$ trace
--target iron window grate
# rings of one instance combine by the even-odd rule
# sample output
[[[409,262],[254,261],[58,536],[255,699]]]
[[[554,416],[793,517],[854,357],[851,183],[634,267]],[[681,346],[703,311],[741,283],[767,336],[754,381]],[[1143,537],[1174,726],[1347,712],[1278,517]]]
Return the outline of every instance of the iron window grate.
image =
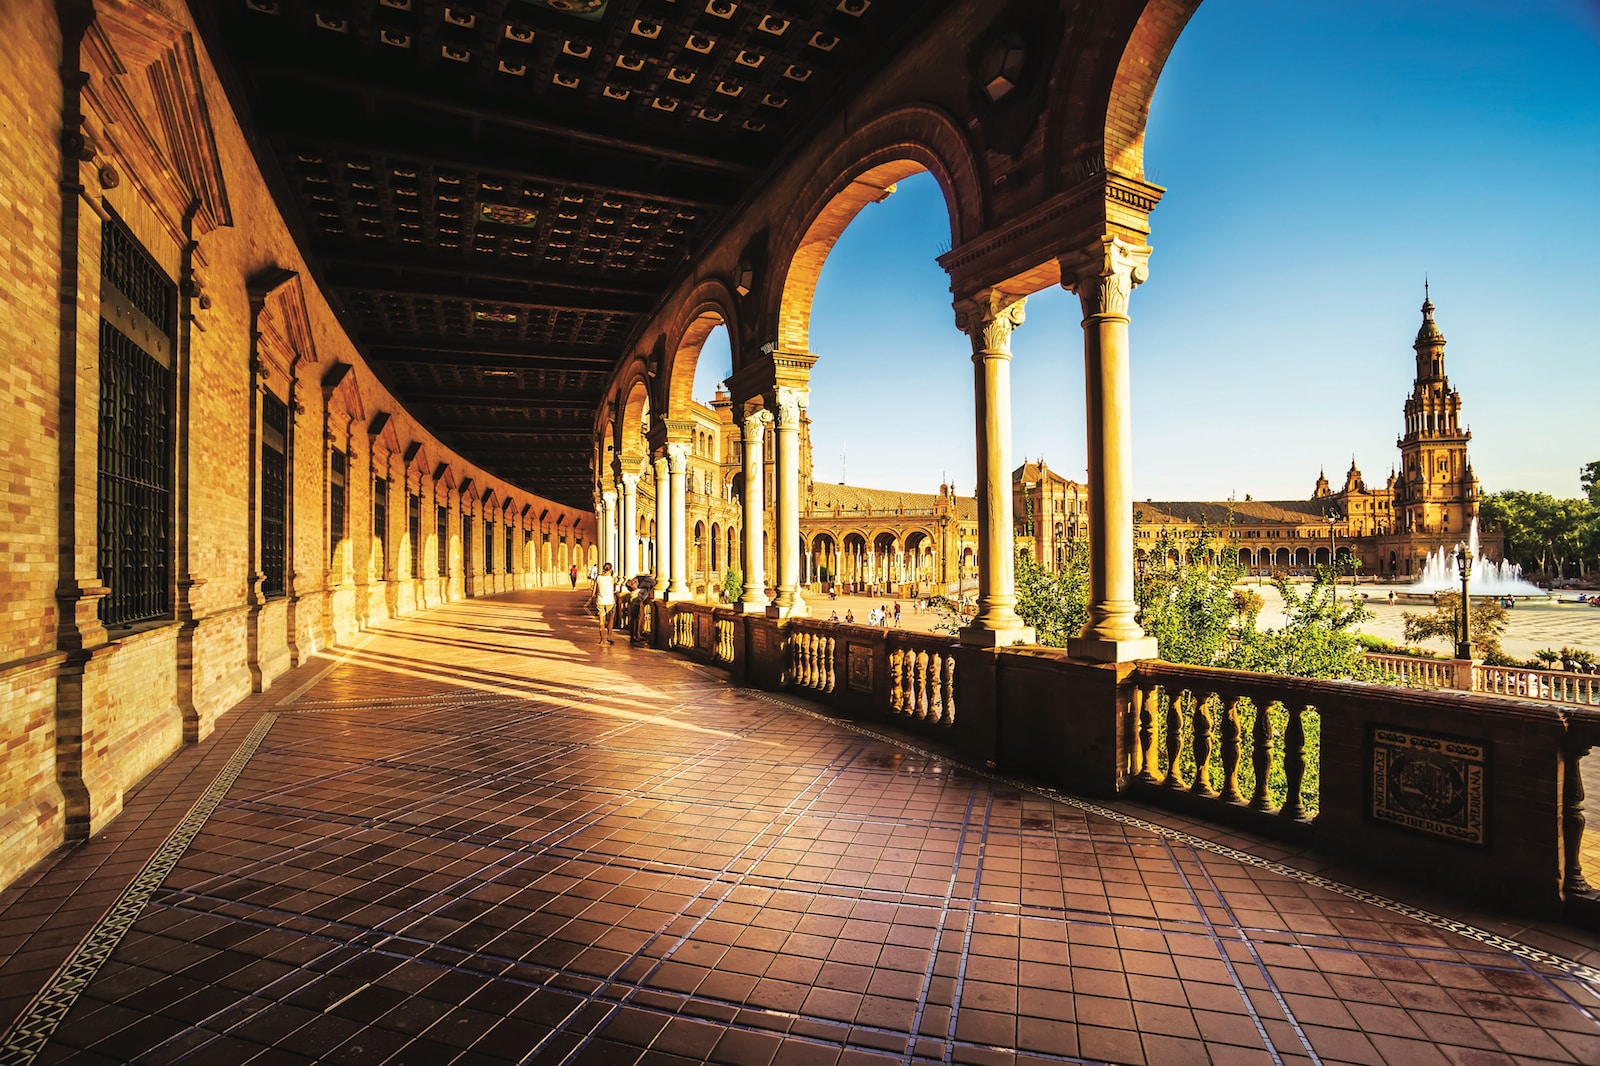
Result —
[[[341,449],[330,452],[329,556],[330,569],[336,564],[338,547],[345,535],[346,519],[347,486],[346,482],[348,462],[346,452]]]
[[[388,529],[388,498],[389,484],[387,479],[373,478],[373,538],[378,551],[378,559],[380,563],[379,578],[384,577],[388,571],[387,533]]]
[[[274,598],[284,596],[286,581],[287,439],[287,406],[268,392],[263,398],[262,416],[261,499],[261,571],[263,575],[262,592],[265,597]]]
[[[421,506],[420,495],[408,494],[407,502],[408,516],[408,531],[410,547],[410,572],[413,579],[421,578],[421,567],[422,547],[420,534],[421,526]]]
[[[442,577],[448,576],[448,522],[449,512],[447,506],[438,506],[436,520],[437,576]]]

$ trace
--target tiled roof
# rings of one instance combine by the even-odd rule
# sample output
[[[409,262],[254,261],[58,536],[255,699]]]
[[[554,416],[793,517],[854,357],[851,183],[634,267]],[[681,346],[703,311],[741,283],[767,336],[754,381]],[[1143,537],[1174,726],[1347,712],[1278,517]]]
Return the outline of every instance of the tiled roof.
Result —
[[[901,507],[910,515],[932,513],[939,498],[937,494],[878,489],[834,483],[814,482],[808,503],[813,518],[831,515],[836,504],[844,516],[865,516],[869,511],[873,516],[894,515]],[[977,514],[976,501],[972,497],[954,497],[955,512],[962,518],[975,519]]]
[[[1134,503],[1134,511],[1142,511],[1144,525],[1168,523],[1205,523],[1216,526],[1226,523],[1231,513],[1233,524],[1244,526],[1271,524],[1286,524],[1299,525],[1325,522],[1329,504],[1322,500],[1291,500],[1287,501],[1147,501]]]

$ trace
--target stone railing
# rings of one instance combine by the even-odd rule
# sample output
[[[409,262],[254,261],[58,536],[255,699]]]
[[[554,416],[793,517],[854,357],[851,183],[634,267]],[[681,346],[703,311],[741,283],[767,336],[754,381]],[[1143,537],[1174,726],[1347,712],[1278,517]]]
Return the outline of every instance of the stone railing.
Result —
[[[672,624],[670,646],[675,649],[687,650],[695,647],[695,629],[696,613],[686,605],[675,605],[672,614]]]
[[[891,682],[890,705],[894,714],[937,725],[949,726],[955,723],[955,684],[956,662],[953,642],[947,637],[897,631],[888,635],[888,662]]]
[[[737,624],[734,618],[719,615],[714,617],[715,639],[714,657],[719,663],[730,664],[734,661],[736,650],[736,642]]]
[[[1486,693],[1583,706],[1600,706],[1600,676],[1536,669],[1480,665],[1474,666],[1474,690]]]
[[[828,628],[817,629],[814,624],[796,624],[791,626],[788,642],[788,678],[789,684],[824,694],[833,692],[837,683],[835,663],[838,646],[833,624],[827,624]]]
[[[1457,678],[1453,660],[1373,652],[1367,652],[1366,659],[1394,676],[1401,685],[1414,688],[1446,689],[1456,687]]]
[[[1600,676],[1531,668],[1494,666],[1462,660],[1368,652],[1366,658],[1395,677],[1399,684],[1410,688],[1433,689],[1452,689],[1566,704],[1600,706]]]
[[[1136,782],[1294,820],[1303,820],[1318,808],[1320,775],[1317,761],[1321,716],[1304,691],[1287,689],[1268,677],[1227,671],[1196,671],[1153,662],[1139,664],[1128,714],[1134,737],[1129,768]],[[1310,761],[1307,754],[1308,731],[1312,739]]]

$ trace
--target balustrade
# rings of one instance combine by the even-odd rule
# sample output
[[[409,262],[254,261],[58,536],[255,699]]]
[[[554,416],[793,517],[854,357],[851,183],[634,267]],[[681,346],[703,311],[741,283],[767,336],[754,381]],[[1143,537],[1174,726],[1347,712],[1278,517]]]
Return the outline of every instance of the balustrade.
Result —
[[[716,635],[715,654],[717,661],[725,663],[733,663],[735,656],[735,640],[736,624],[733,618],[719,617],[715,621],[715,631]]]
[[[953,725],[955,717],[955,667],[954,646],[946,640],[919,639],[908,634],[896,634],[889,643],[888,652],[891,684],[890,705],[894,714],[946,726]]]
[[[1600,706],[1600,676],[1576,674],[1560,671],[1481,665],[1474,667],[1474,690],[1494,694],[1583,706]]]
[[[1315,706],[1274,691],[1271,679],[1251,680],[1248,676],[1216,671],[1189,671],[1166,664],[1142,663],[1135,675],[1130,710],[1135,726],[1134,779],[1202,799],[1276,814],[1288,820],[1302,820],[1314,813],[1318,805],[1320,716]]]
[[[684,609],[676,609],[672,617],[673,626],[671,646],[676,649],[692,650],[695,642],[695,616],[692,611]]]
[[[1414,656],[1370,652],[1365,656],[1368,660],[1395,677],[1399,684],[1412,688],[1440,689],[1453,687],[1454,671],[1452,661]]]
[[[810,627],[796,625],[791,628],[788,641],[789,659],[789,680],[791,684],[817,692],[830,693],[835,690],[836,682],[835,658],[838,646],[835,634]]]

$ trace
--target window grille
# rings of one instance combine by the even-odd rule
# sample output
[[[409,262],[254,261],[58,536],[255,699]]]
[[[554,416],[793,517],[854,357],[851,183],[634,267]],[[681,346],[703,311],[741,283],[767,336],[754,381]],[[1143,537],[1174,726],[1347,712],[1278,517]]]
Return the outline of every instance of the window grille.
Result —
[[[387,535],[388,521],[388,493],[389,487],[387,479],[373,478],[373,538],[379,554],[380,567],[379,574],[380,579],[388,573]]]
[[[485,572],[493,574],[496,570],[495,561],[495,552],[493,523],[489,518],[485,517],[483,526],[484,542]]]
[[[264,577],[262,591],[266,598],[275,598],[284,595],[286,580],[287,441],[287,406],[268,392],[263,398],[262,412],[261,499],[261,571]]]
[[[97,559],[99,580],[111,590],[98,604],[99,618],[109,626],[125,626],[170,615],[172,608],[170,576],[175,386],[171,360],[177,289],[115,216],[102,226],[102,305],[123,325],[100,319]]]
[[[474,521],[472,515],[462,514],[462,530],[463,564],[465,575],[474,573],[473,547],[474,531],[473,527]]]
[[[449,513],[448,506],[436,506],[436,525],[437,576],[445,578],[448,574],[448,553],[449,537],[448,533]]]
[[[514,529],[507,523],[504,528],[505,573],[514,573],[514,548],[513,543]]]
[[[346,451],[337,448],[330,455],[329,557],[330,568],[336,565],[338,545],[345,535],[346,519],[347,486],[346,481],[348,462]]]
[[[421,521],[420,495],[408,494],[407,504],[408,508],[408,528],[410,547],[411,578],[421,578],[421,562],[422,546],[420,537]]]

